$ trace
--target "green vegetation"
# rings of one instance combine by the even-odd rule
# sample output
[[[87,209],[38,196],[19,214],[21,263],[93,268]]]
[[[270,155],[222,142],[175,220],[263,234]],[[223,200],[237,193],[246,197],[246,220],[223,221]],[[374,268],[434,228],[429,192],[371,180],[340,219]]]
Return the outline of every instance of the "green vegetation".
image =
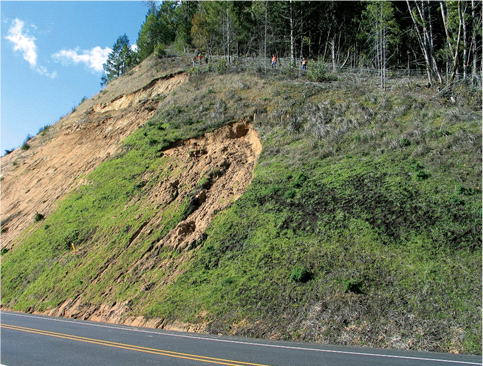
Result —
[[[45,136],[49,130],[52,126],[50,125],[46,125],[42,127],[39,130],[38,135]],[[82,101],[81,102],[82,104]]]
[[[21,147],[21,148],[22,151],[26,151],[30,149],[30,146],[28,142],[32,139],[32,136],[29,134],[28,134]],[[7,154],[7,149],[6,152]]]
[[[106,62],[103,66],[105,72],[101,79],[101,86],[107,85],[109,82],[127,72],[130,68],[138,63],[138,54],[132,51],[129,40],[126,33],[118,38],[113,46],[113,50],[109,54]],[[74,112],[75,108],[71,111]],[[81,103],[84,101],[84,98]]]
[[[309,341],[467,353],[481,353],[481,91],[461,88],[457,104],[451,104],[443,97],[431,98],[435,91],[395,80],[385,93],[372,86],[371,80],[340,80],[325,84],[288,81],[281,75],[232,74],[229,67],[223,77],[205,67],[171,95],[169,103],[161,103],[151,120],[126,139],[123,152],[100,165],[76,191],[61,201],[57,210],[32,226],[11,250],[2,254],[2,305],[21,311],[42,311],[56,307],[67,299],[81,298],[84,304],[111,304],[129,301],[128,315],[204,324],[209,332]],[[252,119],[263,145],[253,181],[241,198],[217,216],[202,238],[188,249],[181,252],[157,245],[192,209],[193,202],[148,204],[147,198],[161,181],[176,178],[177,171],[163,151],[178,140],[198,136],[234,121]],[[219,172],[214,169],[198,180],[195,190],[208,187]]]
[[[41,214],[37,212],[36,213],[34,217],[34,221],[37,222],[38,222],[44,219],[45,218],[44,215]]]
[[[303,57],[308,60],[308,80],[319,82],[332,80],[334,76],[326,73],[323,63],[331,63],[334,71],[339,67],[363,67],[377,71],[381,88],[385,88],[391,74],[402,71],[406,75],[412,70],[419,73],[423,61],[429,85],[444,84],[450,92],[454,82],[462,77],[464,81],[481,87],[481,2],[431,2],[427,4],[416,1],[399,2],[395,1],[376,2],[360,1],[301,1],[297,2],[277,1],[266,2],[248,1],[239,2],[209,1],[195,3],[188,1],[163,1],[158,4],[151,2],[136,42],[137,50],[127,57],[129,48],[119,54],[115,44],[105,67],[107,74],[102,77],[102,84],[107,83],[124,72],[114,65],[130,68],[153,54],[158,57],[176,53],[188,54],[192,57],[223,55],[228,63],[237,63],[240,58],[256,56],[263,59],[256,68],[261,72],[269,67],[272,54],[278,58],[277,68],[283,67],[289,75],[294,74]],[[225,73],[220,63],[218,73]],[[281,58],[287,58],[282,66]]]

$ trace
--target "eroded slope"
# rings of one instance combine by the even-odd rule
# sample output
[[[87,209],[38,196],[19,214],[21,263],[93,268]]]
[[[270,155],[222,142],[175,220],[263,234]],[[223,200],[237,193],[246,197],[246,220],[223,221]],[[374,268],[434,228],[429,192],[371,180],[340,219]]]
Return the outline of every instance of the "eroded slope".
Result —
[[[15,244],[15,240],[33,223],[36,213],[46,216],[51,213],[58,199],[82,183],[84,177],[95,169],[101,163],[118,152],[122,141],[152,116],[164,96],[187,80],[187,76],[177,70],[173,73],[155,75],[146,70],[150,64],[149,62],[139,67],[134,76],[121,78],[112,83],[105,91],[83,103],[72,112],[47,130],[28,141],[30,148],[26,151],[19,149],[1,158],[2,182],[1,192],[2,210],[2,247],[10,248]]]
[[[203,234],[217,213],[223,210],[240,197],[253,178],[253,170],[262,148],[257,135],[249,123],[243,121],[225,126],[215,131],[196,138],[178,142],[164,151],[160,164],[164,169],[155,173],[144,174],[141,181],[159,180],[143,199],[142,205],[157,207],[157,212],[147,220],[139,223],[130,240],[127,247],[113,252],[105,259],[105,263],[90,282],[89,287],[101,286],[113,279],[117,279],[105,287],[102,302],[93,300],[83,292],[76,297],[65,300],[58,306],[45,312],[49,315],[78,318],[115,323],[122,323],[157,327],[161,325],[163,319],[149,319],[139,314],[145,313],[144,307],[167,285],[171,283],[184,272],[183,265],[190,258],[192,251],[203,238]],[[184,219],[165,235],[154,241],[144,250],[140,249],[146,241],[150,241],[165,224],[167,210],[185,205]],[[76,258],[79,262],[76,267],[88,266],[96,252],[91,245],[79,250]],[[123,287],[131,296],[123,301],[118,301],[117,286]],[[165,257],[159,253],[174,250],[181,255]],[[173,328],[173,324],[162,325]],[[126,267],[121,265],[130,261]],[[153,280],[161,275],[160,280]]]

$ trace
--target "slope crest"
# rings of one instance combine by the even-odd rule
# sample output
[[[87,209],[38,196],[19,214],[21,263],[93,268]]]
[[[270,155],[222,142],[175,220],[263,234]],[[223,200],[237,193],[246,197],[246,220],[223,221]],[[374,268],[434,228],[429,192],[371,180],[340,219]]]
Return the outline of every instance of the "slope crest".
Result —
[[[68,115],[62,118],[55,124],[28,141],[29,150],[19,149],[1,158],[2,182],[1,194],[2,208],[2,248],[12,249],[16,238],[33,223],[36,213],[46,216],[53,210],[58,200],[84,182],[85,177],[104,161],[120,151],[122,141],[136,129],[151,118],[161,100],[160,95],[175,89],[188,80],[184,73],[176,73],[153,79],[144,79],[145,87],[119,96],[120,90],[112,87],[104,92],[82,103]],[[124,79],[125,84],[130,85],[128,80]],[[137,87],[141,81],[137,80]]]

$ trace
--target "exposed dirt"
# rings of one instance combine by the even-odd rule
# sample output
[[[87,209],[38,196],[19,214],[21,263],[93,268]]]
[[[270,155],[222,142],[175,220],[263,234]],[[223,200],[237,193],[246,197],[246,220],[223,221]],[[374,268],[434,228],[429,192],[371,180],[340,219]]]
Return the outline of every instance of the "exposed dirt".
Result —
[[[162,96],[174,89],[187,80],[186,74],[176,74],[158,78],[138,80],[131,88],[140,88],[130,93],[121,96],[115,83],[97,96],[83,103],[73,112],[60,120],[48,129],[45,134],[40,134],[28,141],[29,149],[25,151],[20,148],[1,158],[2,184],[1,188],[2,218],[1,226],[2,234],[1,247],[11,248],[20,234],[34,222],[36,212],[46,216],[53,210],[58,199],[81,184],[84,177],[92,171],[102,162],[119,151],[121,141],[152,116],[160,102]],[[142,82],[147,83],[141,88]]]
[[[184,194],[179,194],[178,199],[182,201],[187,192],[190,196],[194,212],[189,215],[187,219],[179,223],[177,227],[166,238],[162,244],[177,249],[186,248],[189,244],[199,239],[217,212],[221,211],[233,202],[239,198],[251,181],[255,162],[261,151],[261,145],[256,133],[249,123],[239,122],[222,128],[197,139],[185,140],[178,146],[165,152],[166,156],[172,159],[173,165],[182,168],[179,174],[171,181],[162,183],[159,190],[160,194],[155,194],[155,199],[164,201],[172,197],[177,186],[190,187]],[[169,197],[164,196],[167,192]]]
[[[163,238],[141,257],[134,261],[128,273],[118,273],[116,278],[128,278],[131,283],[144,283],[143,273],[154,270],[166,272],[162,282],[146,284],[144,291],[159,291],[183,272],[180,265],[190,256],[186,252],[194,248],[217,213],[223,210],[240,197],[253,178],[253,170],[261,150],[261,144],[255,131],[248,122],[241,121],[221,128],[198,138],[178,142],[171,148],[164,151],[163,159],[169,160],[169,170],[173,172],[167,179],[158,183],[146,199],[160,208],[159,214],[154,216],[151,221],[143,223],[134,234],[130,244],[134,245],[137,238],[147,236],[160,225],[163,207],[176,202],[180,204],[188,198],[193,203],[191,213]],[[68,299],[58,307],[43,313],[48,315],[141,326],[202,332],[206,328],[201,324],[196,325],[176,323],[168,324],[161,319],[148,319],[142,316],[129,316],[138,311],[132,311],[132,300],[121,303],[90,304],[82,302],[82,295],[75,299]],[[169,247],[185,254],[173,260],[161,260],[158,254],[161,247]],[[113,258],[97,275],[92,284],[102,281],[104,272],[109,266],[114,264],[117,258]],[[106,298],[115,291],[116,282],[113,286],[105,291]]]
[[[145,292],[159,291],[183,273],[182,265],[190,256],[190,250],[197,246],[217,213],[225,209],[240,197],[252,180],[254,167],[261,151],[261,145],[256,132],[248,121],[238,121],[200,137],[177,142],[163,152],[168,172],[142,200],[159,210],[149,221],[141,223],[132,236],[129,246],[147,238],[162,225],[164,208],[189,204],[184,219],[164,237],[157,239],[143,255],[134,259],[127,273],[117,273],[111,287],[106,290],[103,304],[84,301],[81,293],[75,298],[66,300],[57,307],[43,313],[48,315],[141,326],[204,332],[204,325],[168,324],[160,319],[148,319],[141,316]],[[11,248],[18,244],[28,228],[34,223],[36,212],[48,217],[63,196],[86,182],[86,176],[103,162],[119,152],[124,139],[151,118],[161,103],[170,104],[170,94],[188,79],[187,75],[175,69],[163,74],[155,73],[156,63],[147,61],[129,76],[124,76],[114,81],[102,92],[78,106],[73,112],[62,118],[47,130],[28,141],[29,150],[18,149],[1,159],[2,179],[1,193],[2,209],[2,247]],[[129,281],[130,285],[143,288],[136,299],[137,307],[133,308],[133,299],[117,303],[111,296],[122,281]],[[119,258],[111,257],[98,270],[91,284],[100,283],[113,274],[109,272]],[[182,253],[174,259],[162,260],[158,254],[163,246]],[[161,281],[151,283],[144,275],[154,270],[165,274]],[[143,179],[151,182],[156,178],[148,174]],[[83,257],[82,248],[77,255]]]

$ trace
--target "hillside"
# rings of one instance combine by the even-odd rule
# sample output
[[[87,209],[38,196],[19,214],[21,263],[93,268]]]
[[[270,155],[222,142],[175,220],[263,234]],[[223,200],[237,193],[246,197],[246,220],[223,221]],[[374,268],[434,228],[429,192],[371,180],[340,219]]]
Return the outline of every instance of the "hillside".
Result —
[[[150,57],[130,72],[111,82],[105,89],[29,141],[27,146],[2,157],[2,308],[60,316],[170,329],[341,344],[464,353],[481,353],[481,91],[459,86],[449,96],[425,87],[418,79],[389,79],[386,92],[376,87],[377,80],[353,74],[332,75],[320,83],[309,82],[302,73],[279,70],[224,69],[208,64],[193,69],[190,60],[172,57],[161,60]]]

